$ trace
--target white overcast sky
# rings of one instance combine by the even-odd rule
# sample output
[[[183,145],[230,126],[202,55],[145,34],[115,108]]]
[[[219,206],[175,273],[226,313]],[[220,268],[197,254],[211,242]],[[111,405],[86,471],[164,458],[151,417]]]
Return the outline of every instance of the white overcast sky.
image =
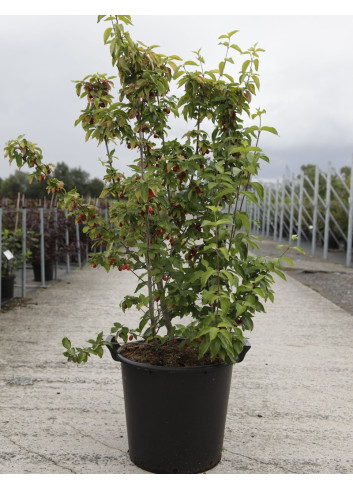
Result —
[[[169,12],[164,8],[157,9],[159,1],[146,13],[146,7],[130,11],[134,25],[129,30],[133,38],[148,44],[160,44],[159,51],[168,54],[178,54],[184,59],[193,59],[191,51],[201,48],[208,68],[216,68],[223,54],[223,47],[218,46],[218,36],[235,29],[240,30],[233,40],[245,50],[256,42],[267,51],[260,58],[261,89],[252,106],[266,109],[265,124],[276,127],[280,136],[268,135],[259,144],[271,160],[270,164],[264,163],[261,176],[267,178],[280,178],[287,168],[296,173],[303,164],[313,163],[325,168],[329,160],[337,168],[350,164],[353,152],[353,15],[346,8],[331,10],[326,2],[320,2],[321,8],[313,9],[296,9],[270,8],[271,2],[261,2],[258,9],[236,12],[225,3],[223,11],[208,11],[207,2],[178,2],[179,10]],[[104,13],[106,2],[101,3],[100,11],[82,7],[73,11],[67,6],[49,10],[29,2],[32,16],[25,8],[8,10],[0,16],[0,51],[1,57],[0,102],[1,107],[0,130],[1,151],[7,141],[23,134],[41,146],[47,163],[65,161],[70,167],[79,166],[94,176],[103,177],[103,169],[98,159],[104,156],[104,147],[97,148],[96,142],[84,143],[84,134],[80,126],[74,128],[74,123],[85,103],[76,97],[73,81],[92,73],[116,74],[111,65],[109,48],[103,44],[102,34],[107,25],[103,23],[97,24],[97,13]],[[0,177],[4,178],[15,171],[0,152]],[[132,152],[118,146],[121,168],[132,162]],[[237,76],[243,58],[234,53],[235,64],[229,72]],[[184,129],[181,119],[175,126],[176,136]],[[106,12],[119,13],[111,8]]]

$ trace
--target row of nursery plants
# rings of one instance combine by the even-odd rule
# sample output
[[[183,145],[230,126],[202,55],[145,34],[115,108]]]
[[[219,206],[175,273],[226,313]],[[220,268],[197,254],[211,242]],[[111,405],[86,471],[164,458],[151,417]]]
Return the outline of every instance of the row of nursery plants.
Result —
[[[87,233],[83,232],[84,223],[75,222],[74,216],[68,216],[66,212],[49,201],[30,200],[20,201],[26,205],[19,205],[20,199],[1,199],[0,215],[1,283],[1,300],[10,300],[14,295],[14,287],[18,271],[29,266],[33,269],[33,279],[38,282],[49,281],[56,277],[57,266],[65,266],[68,272],[71,265],[80,265],[84,263],[92,247],[92,243]],[[106,204],[97,210],[101,214],[105,212]],[[44,263],[45,272],[42,277],[42,263]]]

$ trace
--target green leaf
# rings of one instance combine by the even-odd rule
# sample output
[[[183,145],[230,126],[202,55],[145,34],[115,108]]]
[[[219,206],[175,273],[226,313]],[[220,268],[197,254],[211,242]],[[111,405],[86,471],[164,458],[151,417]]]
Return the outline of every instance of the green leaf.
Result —
[[[260,198],[260,200],[263,200],[264,193],[264,189],[262,185],[258,182],[250,182],[251,186],[255,189]]]
[[[249,200],[257,205],[258,205],[258,200],[255,194],[251,192],[247,191],[243,191],[239,193],[246,195],[245,196],[249,199],[247,200]]]
[[[251,232],[250,231],[250,224],[248,214],[244,212],[238,212],[237,215],[239,217],[246,232],[247,233]]]
[[[62,346],[63,344],[64,348],[69,349],[71,348],[71,344],[70,340],[66,337],[64,337],[62,341]]]
[[[292,259],[288,257],[284,256],[283,255],[280,259],[285,261],[286,262],[291,266],[295,265],[294,264]]]
[[[191,65],[198,66],[198,64],[196,62],[192,61],[187,61],[183,64],[186,66],[187,65]]]
[[[220,301],[222,313],[222,315],[226,316],[228,313],[230,306],[230,301],[228,297],[220,297]]]
[[[241,70],[242,73],[246,73],[246,71],[250,64],[250,60],[246,60],[243,64]]]
[[[217,272],[216,271],[212,269],[209,269],[205,272],[204,272],[201,278],[201,284],[202,288],[204,288],[207,282],[210,277],[217,274]]]
[[[208,220],[204,220],[203,222],[202,220],[201,226],[203,227],[207,226],[216,227],[216,223],[214,222],[212,222]]]
[[[255,75],[252,76],[252,77],[255,84],[258,90],[260,89],[260,86],[259,77]]]
[[[148,185],[149,184],[145,183],[140,186],[141,196],[142,200],[145,202],[149,201],[148,200],[149,190]]]
[[[112,30],[112,28],[110,27],[108,28],[104,31],[103,40],[104,38],[104,44],[106,44]]]
[[[222,275],[226,277],[231,285],[233,285],[235,280],[235,276],[234,278],[231,273],[227,270],[224,270],[224,269],[220,271],[220,275]]]
[[[240,31],[238,30],[234,30],[228,33],[228,38],[230,38],[236,33]]]
[[[235,44],[232,44],[230,47],[233,49],[237,50],[240,54],[243,54],[243,52],[239,46]]]
[[[284,280],[286,280],[286,277],[284,273],[277,269],[274,269],[274,273],[275,273]]]
[[[290,247],[291,249],[296,251],[302,254],[305,254],[305,252],[303,248],[296,246],[292,247]]]
[[[208,337],[204,337],[203,339],[202,337],[202,342],[199,348],[199,352],[198,357],[199,359],[203,357],[207,351],[210,345],[210,342]]]
[[[218,335],[219,329],[216,327],[211,327],[209,331],[209,332],[210,341],[213,341],[216,337]]]
[[[278,134],[277,130],[273,127],[267,126],[262,126],[261,129],[262,131],[266,131],[272,133],[276,135],[278,135]]]
[[[218,220],[214,223],[216,226],[227,225],[231,225],[232,223],[232,221],[228,219],[221,219],[219,220]]]

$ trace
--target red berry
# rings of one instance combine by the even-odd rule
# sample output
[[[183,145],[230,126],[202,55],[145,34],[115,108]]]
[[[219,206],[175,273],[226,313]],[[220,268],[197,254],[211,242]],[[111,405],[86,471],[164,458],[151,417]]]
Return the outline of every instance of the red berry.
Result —
[[[133,335],[130,335],[129,338],[130,341],[133,340]]]
[[[157,303],[160,299],[160,297],[157,297],[155,300]]]
[[[99,239],[103,236],[99,233],[98,232],[97,239]]]
[[[94,269],[95,268],[98,266],[95,264],[92,265]]]
[[[163,281],[166,281],[167,279],[168,278],[164,275],[162,278]]]
[[[149,206],[148,211],[150,214],[154,214],[154,211],[152,207],[150,207]]]
[[[198,186],[196,189],[196,193],[199,194],[202,192],[200,188]]]
[[[173,343],[176,344],[178,343],[177,339],[173,339]]]

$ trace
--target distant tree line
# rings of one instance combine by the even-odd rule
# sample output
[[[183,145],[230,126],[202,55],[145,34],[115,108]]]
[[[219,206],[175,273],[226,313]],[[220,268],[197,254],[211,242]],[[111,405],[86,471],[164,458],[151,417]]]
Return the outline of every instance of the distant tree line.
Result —
[[[96,199],[100,194],[104,186],[102,181],[98,178],[90,179],[89,173],[79,168],[69,168],[66,163],[60,161],[56,166],[53,176],[58,179],[63,181],[67,190],[74,188],[83,196],[89,196]],[[29,199],[34,198],[41,198],[48,197],[46,189],[46,182],[40,182],[34,181],[30,184],[26,173],[16,170],[14,174],[5,179],[0,179],[0,197],[6,197],[10,198],[15,196],[19,193]]]

